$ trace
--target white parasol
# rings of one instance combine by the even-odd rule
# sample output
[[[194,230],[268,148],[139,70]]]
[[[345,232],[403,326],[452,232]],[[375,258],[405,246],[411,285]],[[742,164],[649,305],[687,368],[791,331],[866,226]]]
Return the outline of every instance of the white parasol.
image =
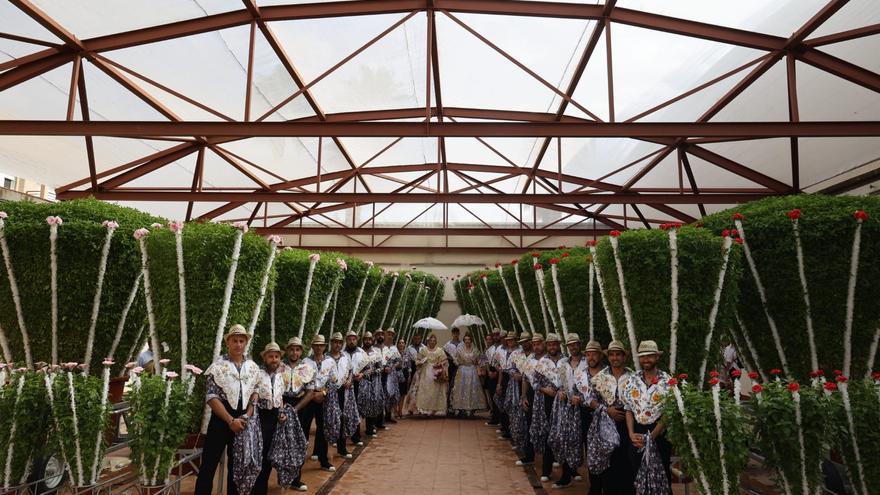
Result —
[[[468,314],[463,314],[465,315],[461,315],[455,319],[452,325],[453,328],[460,328],[472,326],[485,325],[484,321],[477,316]]]
[[[427,317],[417,321],[413,324],[413,328],[417,328],[435,330],[446,330],[447,328],[442,322],[434,318],[430,317]]]

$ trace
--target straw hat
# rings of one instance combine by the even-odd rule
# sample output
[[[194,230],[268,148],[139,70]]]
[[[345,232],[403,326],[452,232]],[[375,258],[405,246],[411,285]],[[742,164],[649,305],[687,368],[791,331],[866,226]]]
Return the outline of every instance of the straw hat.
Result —
[[[614,340],[609,343],[607,348],[604,352],[607,354],[613,351],[623,352],[624,354],[628,354],[626,349],[620,341]]]
[[[384,332],[391,334],[396,334],[396,330],[392,327],[390,327]]]
[[[383,334],[383,336],[385,332],[386,331],[380,328],[376,330],[374,334],[375,335]]]
[[[363,339],[370,338],[372,339],[373,338],[373,334],[371,332],[367,331],[362,335],[362,337]]]
[[[643,356],[652,355],[658,355],[662,354],[658,347],[656,342],[652,340],[646,340],[639,343],[638,350],[637,352],[639,357]]]
[[[589,351],[602,352],[602,348],[600,343],[599,342],[594,340],[590,340],[586,345],[584,351],[587,352]]]
[[[537,332],[533,335],[532,340],[532,342],[544,342],[544,336],[541,334]]]
[[[265,361],[265,355],[270,352],[278,352],[279,354],[283,354],[282,350],[278,344],[274,342],[270,342],[265,346],[263,351],[259,354]]]
[[[326,341],[324,336],[320,334],[316,334],[311,342],[311,346],[320,345],[326,345]]]
[[[579,335],[575,333],[569,334],[566,340],[566,344],[579,343],[581,342]]]
[[[352,336],[359,337],[358,333],[353,330],[349,330],[346,334],[346,337]]]
[[[559,335],[555,333],[549,333],[546,338],[546,342],[550,343],[551,342],[557,342],[557,343],[561,342],[560,339]]]
[[[342,335],[340,332],[336,332],[331,335],[331,341],[340,341],[344,340]]]
[[[303,347],[303,344],[301,338],[297,337],[293,337],[288,340],[288,341],[285,348],[289,348],[293,346]]]
[[[498,328],[497,327],[492,329],[491,334],[500,334],[503,332]]]
[[[525,342],[531,340],[531,335],[527,332],[523,331],[520,335],[518,341],[521,342]]]
[[[508,331],[505,336],[505,340],[516,340],[517,338],[515,331]]]
[[[251,335],[247,331],[241,324],[235,324],[230,327],[228,331],[224,337],[224,341],[229,339],[232,335],[242,335],[249,339]]]

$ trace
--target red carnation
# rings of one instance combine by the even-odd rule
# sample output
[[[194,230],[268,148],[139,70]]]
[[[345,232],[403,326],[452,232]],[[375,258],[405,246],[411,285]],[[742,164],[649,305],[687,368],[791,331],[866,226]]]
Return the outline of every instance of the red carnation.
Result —
[[[675,378],[670,378],[667,382],[668,385],[671,386],[675,386],[678,384],[678,380]]]
[[[710,377],[715,378],[716,378],[721,375],[720,374],[718,371],[713,370],[708,373]]]
[[[678,375],[678,377],[680,380],[684,380],[688,379],[688,375],[686,373],[682,373]]]
[[[543,268],[541,264],[542,263],[535,263],[534,265],[534,269],[537,270],[541,270]]]
[[[667,223],[664,223],[660,225],[660,229],[665,231],[671,227],[671,224]]]
[[[743,218],[744,218],[742,214],[737,212],[738,213],[733,214],[732,217],[733,220],[743,220]]]
[[[561,245],[557,248],[561,250],[563,249],[566,249],[566,246],[565,245]]]
[[[880,380],[880,372],[875,371],[874,373],[873,371],[871,375],[874,380]]]
[[[610,236],[615,237],[619,237],[620,233],[620,231],[616,230],[612,230],[609,234]]]
[[[722,237],[729,237],[730,235],[730,230],[728,229],[724,229],[721,234]]]
[[[824,376],[824,372],[822,369],[818,369],[810,372],[809,375],[812,378],[817,378],[823,376]]]
[[[474,285],[473,284],[469,284],[467,287],[467,289],[473,289],[474,287]]]
[[[538,252],[532,252],[531,255],[534,258],[540,257],[540,253]]]
[[[501,267],[502,264],[500,262],[496,262],[495,267],[497,268]]]
[[[758,379],[759,377],[759,373],[754,371],[748,373],[748,377],[753,380]]]
[[[561,257],[566,258],[564,257],[569,257],[569,253],[567,252],[563,252],[565,253],[562,253]]]
[[[708,382],[710,386],[714,386],[718,384],[719,382],[720,381],[716,378],[713,378],[708,381]]]
[[[515,259],[511,261],[511,265],[515,265],[518,264],[519,260],[517,259]]]
[[[559,261],[559,259],[554,257],[555,258],[551,258],[549,261],[550,264],[553,265],[557,264]]]
[[[752,392],[758,394],[756,393],[760,393],[763,391],[763,387],[759,384],[755,384],[752,388]]]
[[[730,236],[733,237],[738,237],[739,235],[739,233],[737,229],[731,229],[730,232]]]
[[[799,391],[800,387],[798,383],[799,382],[792,382],[788,384],[788,390],[793,393]]]
[[[832,371],[835,376],[839,376],[843,374],[844,373],[840,370],[837,369]]]
[[[744,242],[742,238],[737,237],[732,240],[738,244],[742,245]]]
[[[482,279],[486,279],[487,277],[487,275],[485,274],[481,274],[480,277]]]
[[[731,376],[735,378],[739,378],[741,376],[742,372],[739,370],[734,370],[731,372]]]
[[[867,221],[869,217],[867,212],[863,210],[857,210],[854,214],[854,218],[860,221]]]
[[[787,214],[790,219],[792,220],[796,220],[800,218],[801,214],[801,210],[799,209],[793,209]]]
[[[770,370],[770,374],[773,375],[780,375],[782,372],[782,370],[773,368],[775,369],[773,369]]]
[[[587,246],[591,247],[595,247],[597,243],[597,241],[595,240],[588,240],[586,243]]]
[[[838,388],[836,383],[832,382],[826,382],[824,385],[825,390],[832,391],[836,391]]]
[[[659,379],[656,375],[651,378],[651,383],[652,385],[656,385],[659,381]]]
[[[840,383],[844,383],[848,381],[848,377],[844,376],[845,375],[841,375],[836,377],[836,381]]]

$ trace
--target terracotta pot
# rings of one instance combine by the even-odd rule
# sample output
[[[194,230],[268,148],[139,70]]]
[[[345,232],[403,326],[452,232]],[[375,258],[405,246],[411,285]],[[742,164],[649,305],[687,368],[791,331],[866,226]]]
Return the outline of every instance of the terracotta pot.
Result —
[[[108,397],[109,403],[114,404],[121,402],[123,398],[124,392],[124,386],[128,379],[128,378],[124,376],[120,377],[118,376],[116,377],[111,377],[109,384],[109,392]]]

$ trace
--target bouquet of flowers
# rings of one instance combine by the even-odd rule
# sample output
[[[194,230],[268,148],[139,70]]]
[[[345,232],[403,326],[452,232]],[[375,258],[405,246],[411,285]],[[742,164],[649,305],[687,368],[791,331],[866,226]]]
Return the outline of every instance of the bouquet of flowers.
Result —
[[[442,362],[433,365],[432,372],[433,379],[436,381],[444,382],[448,380],[448,378],[445,371],[444,366]]]

